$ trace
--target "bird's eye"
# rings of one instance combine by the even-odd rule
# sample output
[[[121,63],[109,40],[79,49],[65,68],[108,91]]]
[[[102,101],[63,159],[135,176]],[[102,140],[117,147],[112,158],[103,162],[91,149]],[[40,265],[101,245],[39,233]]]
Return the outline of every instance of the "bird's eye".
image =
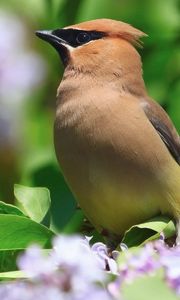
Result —
[[[82,32],[78,34],[76,38],[77,43],[80,44],[86,43],[90,41],[91,39],[91,38],[90,34],[89,34],[85,32]]]

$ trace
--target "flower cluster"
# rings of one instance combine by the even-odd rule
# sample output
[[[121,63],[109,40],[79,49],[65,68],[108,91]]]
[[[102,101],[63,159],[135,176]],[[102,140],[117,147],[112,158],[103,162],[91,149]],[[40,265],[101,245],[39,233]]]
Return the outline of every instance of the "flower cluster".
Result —
[[[53,241],[53,249],[46,255],[40,247],[35,246],[29,247],[25,253],[18,259],[18,265],[28,279],[27,281],[20,281],[0,286],[0,299],[3,300],[22,300],[20,299],[33,300],[37,295],[38,299],[51,300],[57,299],[58,300],[65,299],[81,300],[85,299],[94,300],[101,299],[110,300],[111,298],[108,292],[105,288],[106,277],[107,275],[103,269],[102,261],[90,248],[88,240],[77,236],[70,237],[60,236]]]
[[[165,271],[165,277],[167,282],[170,287],[176,291],[177,295],[179,295],[180,297],[180,246],[177,246],[173,248],[167,248],[167,247],[160,244],[161,245],[157,245],[157,249],[159,253],[160,257],[159,259],[161,267],[162,265]]]
[[[134,251],[127,251],[125,254],[125,258],[123,262],[118,264],[117,270],[118,274],[116,280],[109,285],[109,291],[115,296],[117,296],[122,285],[131,283],[137,278],[147,275],[152,276],[156,274],[158,270],[163,269],[164,273],[164,278],[169,287],[175,291],[178,296],[180,296],[180,246],[168,247],[164,240],[159,239],[158,241],[152,242],[147,243],[143,248],[137,249]]]
[[[160,268],[164,270],[164,278],[168,285],[175,291],[177,295],[180,295],[180,246],[170,248],[161,240],[147,244],[142,248],[136,251],[126,251],[125,247],[120,247],[123,249],[125,258],[122,263],[119,262],[120,252],[114,251],[110,257],[108,253],[107,248],[103,243],[96,243],[90,247],[89,243],[90,239],[77,236],[65,236],[61,235],[53,240],[53,249],[49,251],[43,250],[37,246],[32,246],[27,249],[25,253],[20,256],[18,260],[18,264],[19,268],[23,273],[26,280],[19,280],[9,283],[4,283],[0,285],[0,300],[22,300],[20,299],[33,300],[36,296],[40,300],[62,300],[84,300],[82,299],[95,300],[101,299],[105,300],[122,299],[121,288],[123,284],[130,284],[137,278],[146,275],[154,275]]]

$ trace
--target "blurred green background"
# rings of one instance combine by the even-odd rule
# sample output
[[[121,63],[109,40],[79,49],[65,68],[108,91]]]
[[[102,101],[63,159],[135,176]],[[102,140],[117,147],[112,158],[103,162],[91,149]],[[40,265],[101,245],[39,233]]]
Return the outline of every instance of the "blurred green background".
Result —
[[[180,43],[179,35],[180,31],[180,2],[176,0],[67,0],[30,0],[26,1],[20,0],[1,0],[0,5],[0,130],[0,200],[13,203],[14,199],[13,186],[15,182],[30,186],[44,186],[50,188],[52,203],[51,211],[54,227],[65,232],[73,232],[79,230],[83,217],[81,211],[76,209],[75,202],[61,174],[56,161],[53,144],[53,123],[55,107],[55,100],[56,90],[62,76],[63,68],[58,56],[52,48],[38,39],[34,34],[35,30],[56,28],[96,18],[111,18],[127,22],[147,33],[149,37],[144,39],[144,49],[139,50],[142,56],[143,62],[144,77],[149,94],[160,103],[167,111],[180,133],[180,53],[179,49]]]

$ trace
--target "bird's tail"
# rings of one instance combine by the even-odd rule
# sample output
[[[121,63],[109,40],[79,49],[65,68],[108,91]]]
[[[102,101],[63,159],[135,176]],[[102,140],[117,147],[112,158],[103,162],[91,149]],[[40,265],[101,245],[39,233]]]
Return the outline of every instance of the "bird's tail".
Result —
[[[173,172],[172,174],[171,172],[171,178],[169,178],[168,185],[168,201],[170,206],[171,206],[173,214],[176,219],[180,220],[180,167],[177,163]]]
[[[165,171],[165,168],[161,179],[162,186],[161,184],[162,196],[162,197],[160,205],[160,209],[163,215],[164,214],[170,215],[173,217],[177,220],[180,220],[180,166],[176,163],[171,163]]]

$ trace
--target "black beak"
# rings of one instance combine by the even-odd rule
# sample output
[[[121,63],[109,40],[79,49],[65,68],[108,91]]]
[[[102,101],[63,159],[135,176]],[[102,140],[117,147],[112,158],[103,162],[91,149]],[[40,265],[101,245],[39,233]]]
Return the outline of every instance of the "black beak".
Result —
[[[65,66],[67,64],[68,58],[68,52],[66,46],[68,43],[63,39],[56,35],[54,30],[44,30],[42,31],[37,31],[35,32],[36,36],[52,45],[57,51],[59,54]]]
[[[45,30],[41,31],[37,31],[35,32],[37,36],[41,39],[46,41],[52,45],[56,48],[55,46],[58,45],[67,44],[67,42],[58,36],[54,34],[54,32],[50,30]]]

